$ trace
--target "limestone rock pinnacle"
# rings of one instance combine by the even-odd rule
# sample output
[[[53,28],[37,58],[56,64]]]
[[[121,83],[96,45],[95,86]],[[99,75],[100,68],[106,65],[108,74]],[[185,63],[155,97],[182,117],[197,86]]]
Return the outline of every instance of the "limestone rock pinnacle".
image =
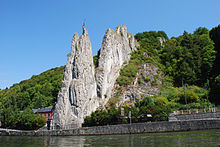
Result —
[[[135,50],[136,50],[137,43],[133,35],[127,32],[127,28],[126,24],[121,26],[117,27],[115,31],[114,31],[110,29],[107,30],[104,36],[102,45],[100,51],[97,70],[96,71],[97,91],[98,95],[102,100],[100,101],[103,106],[108,100],[111,96],[111,94],[112,90],[117,78],[119,75],[120,70],[122,67],[124,62],[129,61],[130,57],[130,53]]]
[[[89,115],[99,107],[103,107],[111,96],[111,93],[114,85],[119,74],[120,69],[123,67],[124,62],[129,61],[130,57],[130,53],[136,49],[137,43],[133,35],[127,32],[127,27],[124,25],[117,27],[115,31],[108,29],[104,35],[103,42],[101,48],[98,62],[98,66],[95,71],[94,67],[92,51],[91,43],[89,37],[87,29],[83,25],[83,32],[80,38],[76,32],[74,35],[72,41],[71,52],[66,65],[63,75],[63,79],[61,85],[61,89],[58,95],[54,116],[52,121],[52,125],[56,127],[58,126],[63,129],[68,128],[77,127],[81,126],[84,120],[84,117]]]
[[[98,105],[96,89],[96,83],[94,75],[94,69],[92,52],[91,43],[89,38],[88,33],[85,27],[83,27],[83,33],[79,38],[78,33],[74,34],[72,42],[71,53],[68,59],[63,76],[62,84],[61,85],[61,89],[59,93],[55,111],[54,118],[53,122],[55,126],[60,126],[61,128],[65,128],[72,125],[80,126],[83,122],[84,117],[88,115],[97,108]]]

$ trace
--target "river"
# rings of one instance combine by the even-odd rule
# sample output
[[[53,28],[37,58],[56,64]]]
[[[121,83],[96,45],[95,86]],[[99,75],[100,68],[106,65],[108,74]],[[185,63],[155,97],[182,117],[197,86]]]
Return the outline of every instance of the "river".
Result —
[[[62,136],[64,137],[58,136],[50,136],[38,137],[16,136],[0,136],[0,147],[67,147],[71,146],[78,147],[89,146],[98,147],[109,146],[124,147],[122,146],[129,147],[152,146],[180,146],[220,146],[220,129],[215,130],[208,130],[196,131],[180,132],[158,133],[135,134],[129,135],[113,135],[91,136]]]

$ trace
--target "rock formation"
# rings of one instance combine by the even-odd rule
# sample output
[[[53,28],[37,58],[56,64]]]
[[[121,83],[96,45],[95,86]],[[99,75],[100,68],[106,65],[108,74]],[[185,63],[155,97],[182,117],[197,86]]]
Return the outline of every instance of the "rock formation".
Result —
[[[74,34],[72,42],[71,53],[68,59],[63,76],[62,84],[61,85],[61,89],[58,95],[54,118],[53,122],[55,126],[59,126],[62,128],[67,128],[73,126],[80,126],[83,122],[84,116],[90,115],[91,112],[95,110],[98,106],[97,94],[96,89],[96,85],[94,68],[92,52],[91,43],[89,38],[88,33],[85,27],[83,27],[83,33],[79,38],[78,33]]]
[[[118,89],[121,87],[117,84],[115,84],[113,92],[112,97],[118,97],[119,101],[116,106],[121,105],[125,105],[129,104],[130,105],[134,105],[137,98],[138,99],[140,100],[148,96],[152,96],[157,95],[160,93],[160,87],[162,84],[162,74],[159,70],[159,68],[149,63],[145,63],[145,64],[140,65],[140,68],[133,83],[130,84],[120,90],[120,93],[118,93]]]
[[[108,29],[105,34],[103,40],[102,46],[101,46],[99,58],[98,62],[98,66],[96,70],[97,90],[98,95],[101,99],[100,102],[100,106],[103,106],[108,100],[111,96],[112,92],[112,87],[113,89],[116,80],[119,75],[120,70],[125,62],[128,62],[130,58],[130,53],[135,50],[136,50],[136,47],[137,43],[132,34],[128,33],[127,34],[127,29],[126,25],[122,25],[122,26],[117,27],[115,31]]]
[[[127,32],[127,27],[124,25],[116,28],[115,32],[109,28],[104,36],[99,56],[98,65],[95,75],[95,71],[93,61],[92,50],[91,43],[89,38],[88,33],[85,27],[83,27],[83,34],[79,37],[77,33],[73,36],[71,52],[66,65],[61,86],[61,89],[58,95],[55,111],[54,117],[52,122],[53,126],[58,126],[62,128],[79,127],[83,123],[84,117],[89,115],[99,107],[103,107],[111,96],[111,92],[116,80],[119,75],[119,72],[123,65],[125,61],[129,61],[130,57],[130,53],[136,49],[137,42],[135,41],[134,36]]]

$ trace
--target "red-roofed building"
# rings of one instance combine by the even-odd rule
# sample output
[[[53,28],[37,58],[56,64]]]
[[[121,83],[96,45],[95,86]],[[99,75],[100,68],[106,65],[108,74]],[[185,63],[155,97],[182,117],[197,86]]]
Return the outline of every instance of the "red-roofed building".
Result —
[[[54,113],[54,107],[50,107],[48,108],[35,109],[31,110],[35,113],[33,114],[38,114],[44,117],[45,117],[46,121],[52,119],[52,117]]]

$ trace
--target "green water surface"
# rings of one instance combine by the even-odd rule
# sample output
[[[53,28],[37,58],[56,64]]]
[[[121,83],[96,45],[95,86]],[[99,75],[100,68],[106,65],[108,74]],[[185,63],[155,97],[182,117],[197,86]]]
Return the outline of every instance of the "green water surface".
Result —
[[[100,147],[114,146],[119,147],[130,147],[153,146],[168,146],[166,147],[175,146],[199,146],[197,147],[206,146],[220,146],[220,129],[215,130],[192,131],[184,132],[158,133],[134,134],[130,135],[113,135],[91,136],[50,136],[52,137],[46,136],[42,137],[10,136],[0,136],[0,147],[70,147],[68,146],[79,147],[87,146]]]

